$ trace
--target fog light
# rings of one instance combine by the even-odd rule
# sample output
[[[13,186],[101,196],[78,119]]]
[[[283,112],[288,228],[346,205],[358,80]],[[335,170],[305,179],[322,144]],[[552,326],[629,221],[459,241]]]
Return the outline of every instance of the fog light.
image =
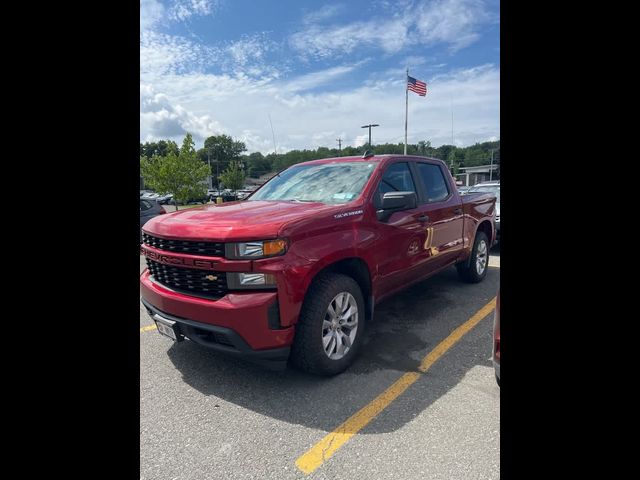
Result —
[[[228,272],[227,275],[228,289],[272,288],[276,288],[276,281],[275,276],[271,274],[255,273],[242,273]]]
[[[257,273],[239,273],[240,284],[244,286],[255,285],[264,285],[275,284],[275,280],[273,275]]]

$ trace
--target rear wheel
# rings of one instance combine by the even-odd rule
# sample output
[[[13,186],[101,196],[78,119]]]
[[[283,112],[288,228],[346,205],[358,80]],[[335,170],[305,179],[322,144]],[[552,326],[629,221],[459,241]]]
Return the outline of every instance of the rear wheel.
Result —
[[[460,276],[464,281],[471,283],[477,283],[483,280],[487,273],[489,258],[489,246],[488,239],[485,233],[479,230],[476,235],[470,258],[468,264],[466,261],[457,265],[457,269]]]
[[[365,307],[362,293],[356,281],[347,275],[329,273],[323,275],[314,281],[307,294],[296,329],[296,333],[291,353],[291,361],[297,367],[308,372],[323,375],[335,375],[345,370],[352,363],[356,356],[363,338],[365,323]]]

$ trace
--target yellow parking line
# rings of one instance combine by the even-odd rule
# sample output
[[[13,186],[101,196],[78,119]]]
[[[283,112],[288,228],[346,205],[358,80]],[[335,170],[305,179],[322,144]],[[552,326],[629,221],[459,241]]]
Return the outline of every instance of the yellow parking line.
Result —
[[[314,471],[333,455],[340,447],[369,423],[409,387],[419,379],[422,374],[415,372],[407,372],[386,390],[317,443],[310,449],[296,460],[295,464],[303,473],[308,474]],[[467,321],[456,329],[445,339],[436,346],[422,361],[418,369],[424,373],[445,353],[457,342],[495,308],[496,297],[494,297]]]
[[[140,333],[153,330],[157,328],[158,327],[154,324],[155,325],[150,325],[140,328]]]

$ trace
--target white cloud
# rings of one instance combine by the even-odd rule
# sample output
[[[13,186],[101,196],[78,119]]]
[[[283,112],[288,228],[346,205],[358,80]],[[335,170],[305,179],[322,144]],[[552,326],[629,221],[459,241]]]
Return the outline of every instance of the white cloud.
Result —
[[[330,58],[338,54],[347,54],[362,46],[378,46],[390,54],[398,51],[406,44],[407,27],[403,20],[393,20],[380,27],[377,21],[361,22],[330,28],[318,25],[313,25],[302,31],[294,33],[289,40],[290,45],[304,57]]]
[[[140,0],[140,32],[153,28],[162,18],[165,10],[163,5],[158,0]]]
[[[314,77],[307,75],[285,81],[263,79],[261,85],[251,84],[246,78],[193,72],[182,75],[165,75],[155,79],[153,91],[141,88],[141,140],[171,138],[179,142],[185,133],[177,133],[180,129],[193,133],[199,147],[207,135],[223,132],[246,142],[249,151],[273,152],[273,143],[269,121],[271,115],[279,152],[297,149],[336,145],[336,138],[343,138],[343,146],[365,144],[369,135],[360,128],[363,124],[380,123],[372,132],[373,143],[401,143],[404,138],[404,75],[369,83],[356,88],[320,93],[300,91],[295,85]],[[491,65],[457,71],[435,77],[429,84],[429,92],[425,98],[409,93],[409,143],[427,139],[435,146],[451,142],[451,106],[454,113],[454,135],[457,145],[467,145],[499,136],[499,69]],[[160,132],[175,133],[173,138]]]
[[[209,15],[215,12],[219,4],[218,0],[175,0],[169,12],[169,15],[172,20],[184,21],[193,16],[204,16]]]
[[[481,0],[441,0],[428,3],[424,3],[417,7],[416,25],[418,36],[424,44],[444,43],[449,44],[452,50],[458,50],[469,45],[479,38],[476,28],[479,24],[485,23],[490,19]]]
[[[186,74],[194,72],[202,72],[215,67],[226,73],[232,73],[257,78],[263,77],[276,78],[288,69],[285,61],[276,68],[267,61],[267,54],[277,48],[276,44],[268,39],[265,33],[261,33],[243,37],[239,41],[232,42],[225,46],[207,46],[184,37],[166,34],[151,30],[141,31],[140,40],[140,72],[142,80],[150,81],[150,79],[169,74]]]
[[[208,136],[219,133],[224,131],[219,122],[211,119],[209,115],[197,115],[181,106],[172,104],[168,96],[162,93],[156,93],[150,85],[140,84],[140,118],[141,136],[146,140],[173,138],[177,139],[181,138],[188,132],[192,134],[195,140],[203,141]]]
[[[314,89],[322,85],[334,82],[339,78],[351,72],[364,62],[359,62],[358,64],[334,67],[327,69],[310,73],[296,77],[293,81],[289,81],[281,87],[281,89],[289,92],[297,92]]]
[[[368,133],[364,135],[359,135],[355,137],[353,145],[355,147],[359,147],[364,145],[368,143]],[[377,143],[374,139],[373,132],[372,134],[372,144],[376,144]]]
[[[453,52],[469,45],[479,38],[477,27],[491,20],[482,0],[425,0],[410,6],[397,4],[394,13],[388,15],[382,20],[357,21],[332,27],[316,23],[306,23],[305,29],[292,34],[289,39],[290,45],[304,57],[327,58],[351,53],[363,47],[373,47],[382,49],[386,53],[396,53],[410,46],[428,46],[443,43],[448,45]]]
[[[314,23],[318,23],[329,19],[334,17],[345,10],[345,5],[341,4],[329,4],[323,6],[319,9],[313,12],[306,14],[303,18],[303,23],[307,24]]]
[[[142,80],[148,74],[155,76],[173,73],[182,73],[192,71],[201,71],[218,61],[221,55],[220,49],[199,44],[185,38],[158,33],[151,31],[141,32],[140,41],[140,72]]]
[[[225,56],[225,61],[220,63],[224,71],[230,71],[240,74],[244,73],[252,77],[258,77],[266,75],[273,77],[277,77],[283,72],[287,70],[286,62],[281,62],[278,69],[268,63],[267,58],[268,55],[279,48],[277,44],[269,39],[266,32],[262,32],[256,34],[243,36],[241,39],[231,43],[223,49]]]

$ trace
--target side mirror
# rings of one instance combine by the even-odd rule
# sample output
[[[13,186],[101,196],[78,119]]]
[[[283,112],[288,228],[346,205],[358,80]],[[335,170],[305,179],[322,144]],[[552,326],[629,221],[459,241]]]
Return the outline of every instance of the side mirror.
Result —
[[[377,216],[380,221],[386,222],[394,212],[416,208],[417,204],[417,200],[415,192],[403,191],[397,192],[388,192],[384,194],[381,203],[380,209],[377,210]]]

